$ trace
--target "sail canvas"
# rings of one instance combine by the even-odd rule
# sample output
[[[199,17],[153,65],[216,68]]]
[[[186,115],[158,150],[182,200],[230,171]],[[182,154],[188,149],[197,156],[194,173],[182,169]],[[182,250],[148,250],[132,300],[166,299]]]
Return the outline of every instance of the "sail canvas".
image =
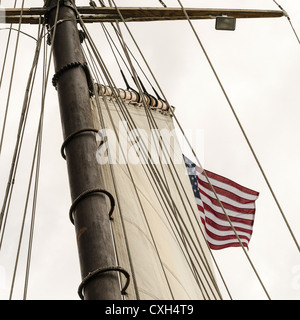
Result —
[[[97,154],[105,181],[107,190],[112,193],[116,200],[117,205],[112,218],[112,227],[116,248],[116,254],[119,265],[130,271],[132,278],[131,284],[128,289],[127,299],[215,299],[218,295],[206,242],[201,232],[200,220],[190,187],[190,183],[177,139],[174,135],[174,126],[170,112],[148,107],[156,126],[156,133],[166,130],[173,133],[172,139],[166,139],[162,142],[171,142],[169,162],[157,152],[152,158],[145,158],[141,156],[143,143],[131,142],[129,124],[124,118],[125,112],[137,128],[143,128],[143,139],[148,151],[155,149],[151,144],[154,140],[149,123],[149,119],[142,103],[136,103],[131,100],[122,99],[122,103],[115,98],[103,94],[93,100],[93,106],[96,122],[100,125],[99,113],[106,130],[101,130],[101,139],[108,142],[112,135],[107,134],[114,129],[118,138],[113,141],[110,149],[101,142]],[[132,157],[133,148],[136,143],[137,158]],[[121,141],[126,140],[126,150],[122,150]],[[113,149],[111,157],[111,163],[109,163],[108,151]],[[129,136],[118,136],[120,132]]]

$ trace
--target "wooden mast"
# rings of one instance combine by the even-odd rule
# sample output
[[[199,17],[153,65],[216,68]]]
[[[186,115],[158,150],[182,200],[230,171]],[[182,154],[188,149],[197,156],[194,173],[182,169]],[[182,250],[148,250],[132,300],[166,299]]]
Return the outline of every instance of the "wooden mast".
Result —
[[[103,190],[103,181],[99,165],[96,159],[96,153],[98,146],[95,136],[93,117],[91,110],[90,97],[88,82],[88,74],[85,68],[85,61],[81,46],[76,20],[76,14],[70,1],[65,1],[60,4],[58,20],[69,20],[57,25],[53,47],[53,54],[56,74],[55,79],[59,101],[62,125],[65,142],[65,152],[67,163],[71,194],[73,205],[70,213],[74,219],[82,278],[85,284],[81,288],[84,293],[84,299],[93,300],[117,300],[121,299],[120,287],[117,272],[112,270],[115,266],[115,256],[109,221],[109,208],[106,202],[106,195],[98,191]],[[49,0],[47,4],[47,17],[50,27],[54,26],[58,0]]]

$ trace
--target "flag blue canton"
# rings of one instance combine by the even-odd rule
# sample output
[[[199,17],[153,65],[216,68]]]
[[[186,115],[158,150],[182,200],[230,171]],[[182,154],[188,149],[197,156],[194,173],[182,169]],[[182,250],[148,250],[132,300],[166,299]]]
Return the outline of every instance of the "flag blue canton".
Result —
[[[197,165],[192,162],[187,157],[183,156],[184,158],[185,163],[188,175],[191,183],[195,198],[201,199],[199,189],[197,177],[196,166]]]

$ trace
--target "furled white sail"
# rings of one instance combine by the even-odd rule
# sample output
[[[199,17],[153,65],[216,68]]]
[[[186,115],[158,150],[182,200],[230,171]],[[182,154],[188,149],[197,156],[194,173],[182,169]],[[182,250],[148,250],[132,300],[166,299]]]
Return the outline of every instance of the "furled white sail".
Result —
[[[129,272],[131,279],[125,299],[220,299],[213,274],[209,251],[200,228],[200,221],[189,179],[182,159],[182,155],[175,133],[172,118],[165,103],[144,95],[143,100],[137,93],[121,90],[113,90],[104,86],[99,86],[99,94],[91,101],[95,114],[95,124],[100,130],[99,139],[104,140],[97,152],[98,162],[102,169],[106,188],[115,198],[116,204],[111,225],[114,239],[118,264]],[[126,280],[120,275],[123,285]],[[149,158],[149,153],[152,157],[152,164]],[[163,154],[170,156],[166,159]],[[108,157],[108,145],[110,154]]]

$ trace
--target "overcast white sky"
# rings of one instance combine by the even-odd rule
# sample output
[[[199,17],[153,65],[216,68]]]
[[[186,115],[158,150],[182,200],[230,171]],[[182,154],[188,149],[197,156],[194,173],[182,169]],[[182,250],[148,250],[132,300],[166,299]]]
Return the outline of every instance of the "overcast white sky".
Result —
[[[272,299],[300,299],[300,263],[299,254],[227,103],[191,29],[186,21],[176,22],[133,23],[130,27],[170,103],[176,107],[176,115],[185,130],[201,130],[204,134],[204,146],[198,155],[206,169],[225,176],[259,192],[254,230],[250,245],[249,255]],[[223,32],[214,30],[214,21],[198,21],[193,23],[218,73],[276,194],[296,237],[300,242],[300,212],[298,202],[300,190],[299,182],[300,176],[300,107],[300,46],[286,18],[237,20],[236,32]],[[80,280],[75,234],[67,212],[71,203],[65,162],[60,155],[60,146],[63,141],[56,92],[49,82],[45,115],[43,147],[36,225],[28,299],[78,299],[77,290]],[[8,127],[3,150],[0,160],[0,193],[1,205],[6,185],[11,156],[28,73],[32,60],[34,40],[21,36],[8,119]],[[32,146],[24,151],[16,183],[4,246],[0,254],[0,299],[8,299],[13,264],[17,246],[17,237],[11,236],[19,232],[28,178]],[[233,248],[213,252],[234,299],[267,299],[241,249]],[[182,0],[183,5],[189,7],[210,7],[264,9],[279,9],[272,0]],[[290,16],[296,30],[300,35],[300,4],[298,0],[278,0]],[[28,129],[25,142],[34,141],[39,105],[40,87],[37,86]],[[98,26],[93,32],[102,53],[108,64],[117,69]],[[118,6],[161,6],[158,0],[130,1],[118,0]],[[7,77],[0,91],[0,120],[2,125],[9,81]],[[16,285],[14,298],[22,299],[22,271]],[[43,0],[27,1],[26,7],[42,6]],[[167,6],[179,7],[177,0],[164,0]],[[1,30],[0,35],[1,43],[6,43],[7,31]],[[36,27],[24,27],[24,31],[37,35]],[[22,253],[20,270],[24,269],[26,253]],[[2,6],[11,7],[14,1],[2,0]],[[77,5],[88,5],[88,0],[77,0]],[[122,87],[123,83],[118,74],[117,85]],[[4,50],[3,44],[0,52],[2,62]],[[11,67],[10,63],[7,67],[8,75]],[[9,56],[13,56],[12,45]]]

